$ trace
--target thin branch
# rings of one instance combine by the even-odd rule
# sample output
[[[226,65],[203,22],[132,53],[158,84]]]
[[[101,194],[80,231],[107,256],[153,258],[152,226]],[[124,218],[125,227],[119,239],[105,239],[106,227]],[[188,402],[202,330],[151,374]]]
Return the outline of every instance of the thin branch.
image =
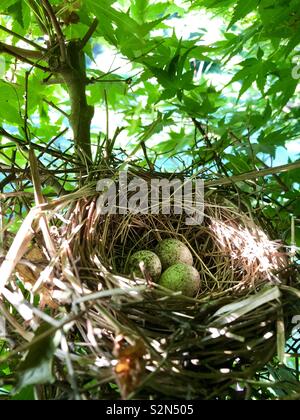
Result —
[[[53,108],[59,112],[64,116],[69,119],[70,117],[70,115],[64,111],[51,101],[48,101],[48,100],[44,98],[43,101],[49,105],[49,106]]]
[[[52,139],[47,143],[44,151],[42,152],[41,153],[41,157],[44,153],[48,153],[48,150],[51,150],[50,147],[53,143],[65,134],[70,129],[67,127],[60,132]],[[50,155],[52,154],[50,153],[49,153]]]
[[[26,179],[31,180],[30,172],[29,168],[27,169],[5,168],[0,165],[0,169],[2,173],[7,174],[4,179],[0,183],[0,199],[16,196],[10,194],[17,194],[15,193],[7,193],[11,195],[2,194],[1,193],[6,186],[10,184],[14,184],[18,179],[18,177],[21,173],[22,177],[22,181]],[[53,171],[53,173],[49,173],[49,171],[42,167],[43,171],[41,178],[42,182],[49,186],[53,188],[58,196],[65,195],[68,194],[63,187],[55,177],[57,171]],[[21,195],[26,194],[30,197],[32,196],[32,193],[21,193]]]
[[[21,168],[15,168],[11,166],[3,164],[0,164],[0,169],[1,173],[14,173],[14,172],[18,173],[22,173],[26,172],[26,170]]]
[[[115,131],[114,135],[111,141],[110,142],[110,154],[112,154],[117,138],[122,131],[125,130],[125,127],[120,127],[122,128],[117,127]]]
[[[50,32],[42,18],[41,14],[39,9],[41,9],[40,5],[37,5],[34,0],[26,0],[29,6],[32,10],[35,16],[36,16],[37,22],[43,34],[51,36]]]
[[[148,155],[146,146],[144,141],[140,141],[142,142],[140,143],[144,154],[145,159],[148,165],[150,170],[153,171],[154,171],[155,168]]]
[[[24,49],[7,45],[0,42],[0,53],[6,53],[12,56],[13,56],[19,60],[39,69],[45,72],[49,72],[51,70],[48,68],[40,65],[30,60],[28,57],[35,59],[38,58],[38,59],[42,59],[42,55],[40,52],[29,50]]]
[[[43,146],[33,143],[32,142],[31,146],[38,151],[49,154],[49,155],[57,157],[68,162],[69,163],[75,163],[75,160],[74,160],[72,155],[68,155],[54,149],[46,148]],[[22,139],[11,134],[1,127],[0,128],[0,135],[14,142],[18,145],[22,147],[26,146],[26,142]]]
[[[34,149],[30,146],[29,154],[29,158],[32,176],[32,179],[35,193],[36,205],[45,203],[43,200],[41,182],[38,169],[39,166],[46,170],[44,165],[35,157]],[[31,145],[31,134],[28,125],[28,118],[29,120],[28,111],[29,85],[28,85],[30,73],[31,72],[27,70],[25,78],[25,91],[24,100],[25,104],[24,123],[24,130],[25,136],[27,143]],[[40,222],[41,228],[44,234],[45,240],[48,243],[47,248],[51,256],[53,256],[53,247],[51,247],[51,242],[49,238],[47,225],[44,220],[42,215]],[[45,181],[45,183],[51,186],[55,189],[57,193],[62,193],[62,188],[60,184],[53,175],[49,175],[49,177]]]
[[[83,169],[82,167],[77,167],[79,168],[59,169],[42,169],[41,167],[41,171],[46,177],[50,174],[56,175],[65,174],[76,174],[80,173]],[[19,169],[8,167],[10,166],[0,164],[0,171],[8,174],[12,173],[28,175],[30,176],[30,172],[28,168],[24,169]],[[77,177],[76,180],[78,180]]]
[[[106,76],[106,73],[105,75],[98,77],[100,78],[95,78],[93,77],[89,79],[87,79],[87,84],[106,83],[124,83],[128,85],[130,85],[132,82],[132,78],[120,79],[104,79],[102,78]]]
[[[61,58],[63,63],[67,63],[68,59],[67,51],[66,49],[65,42],[65,38],[60,25],[58,21],[51,5],[48,0],[42,0],[42,3],[52,23],[56,33],[61,53]]]
[[[12,151],[12,156],[10,156],[6,153],[2,152],[2,150],[0,151],[0,155],[3,156],[5,161],[9,161],[11,163],[11,167],[16,167],[20,168],[20,167],[15,161],[15,152],[14,154],[15,148],[13,152]],[[2,148],[5,149],[5,146]]]
[[[46,203],[45,199],[42,192],[42,187],[40,174],[39,169],[39,163],[32,148],[29,148],[29,158],[31,174],[34,191],[35,202],[36,206],[41,206]],[[43,235],[46,247],[50,257],[54,259],[56,252],[56,248],[50,233],[49,226],[48,226],[46,217],[43,213],[39,219],[39,225]]]
[[[225,166],[222,161],[221,157],[219,155],[214,149],[211,142],[207,132],[205,130],[201,123],[194,118],[192,118],[192,120],[195,126],[203,137],[207,147],[208,147],[213,154],[214,156],[215,161],[220,171],[221,170],[227,177],[229,176]]]
[[[45,183],[53,187],[59,196],[62,195],[66,194],[66,192],[63,187],[60,183],[55,177],[55,175],[49,173],[47,178],[45,179]],[[46,145],[45,152],[41,152],[38,156],[37,159],[39,163],[42,168],[43,169],[47,170],[48,168],[40,162],[40,160],[50,147],[57,139],[66,133],[66,132],[70,129],[66,128],[55,137]],[[51,166],[52,164],[52,167],[59,158],[54,159],[56,160],[50,162]]]
[[[93,35],[97,28],[99,22],[97,18],[92,22],[92,23],[90,27],[85,35],[81,41],[81,49],[83,49],[86,45],[90,39]]]
[[[5,200],[9,198],[24,197],[33,198],[34,194],[32,192],[16,191],[18,192],[4,193],[0,193],[0,198],[1,200]],[[29,175],[30,177],[30,174]]]
[[[28,127],[28,118],[29,120],[28,113],[28,98],[29,84],[29,80],[30,72],[27,71],[25,77],[25,89],[24,100],[25,104],[24,121],[24,132],[27,143],[29,144],[31,143],[30,132],[29,128]]]
[[[0,42],[0,52],[5,52],[12,55],[25,58],[28,59],[42,59],[44,54],[40,51],[38,51],[30,50],[14,46]]]
[[[276,180],[280,186],[284,189],[284,191],[288,192],[289,190],[288,186],[285,184],[277,174],[273,174],[274,179],[276,179]],[[265,169],[269,169],[269,166],[262,160],[256,155],[254,157],[259,163],[263,165]],[[229,131],[229,135],[235,140],[242,144],[242,142],[236,135],[236,134],[231,131]]]
[[[4,188],[9,184],[15,181],[16,179],[16,175],[14,172],[4,178],[0,183],[0,192],[3,191]]]
[[[105,88],[104,90],[105,107],[106,113],[106,154],[108,159],[109,157],[110,144],[109,133],[109,109],[108,102],[107,91]]]
[[[222,178],[210,181],[205,182],[205,186],[208,187],[227,185],[233,183],[247,181],[258,178],[290,171],[300,168],[300,160],[291,164],[283,165],[272,168],[249,172],[240,174],[241,175],[232,176],[229,178]]]
[[[44,85],[51,86],[49,85],[63,84],[65,83],[65,79],[64,81],[63,77],[57,77],[53,78],[53,74],[51,73],[48,77],[43,80],[42,83]]]
[[[0,29],[13,36],[23,41],[29,45],[30,45],[36,49],[41,51],[42,52],[47,53],[47,49],[26,38],[15,32],[1,25],[0,24]]]

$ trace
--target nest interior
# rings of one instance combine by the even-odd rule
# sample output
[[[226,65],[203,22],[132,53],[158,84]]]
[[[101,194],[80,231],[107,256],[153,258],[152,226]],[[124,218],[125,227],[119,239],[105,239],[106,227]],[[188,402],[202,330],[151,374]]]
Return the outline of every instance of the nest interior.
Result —
[[[1,267],[0,282],[5,284],[14,268],[18,277],[30,292],[25,306],[19,302],[18,286],[11,277],[5,297],[19,315],[12,317],[6,310],[13,337],[30,341],[42,322],[50,323],[52,331],[63,327],[69,354],[57,350],[54,370],[57,388],[65,390],[58,398],[110,399],[129,398],[158,399],[214,399],[246,397],[250,394],[254,376],[277,353],[283,355],[285,342],[291,328],[291,318],[300,311],[299,281],[297,270],[285,248],[277,239],[276,232],[271,231],[271,224],[257,212],[253,214],[242,198],[220,188],[206,192],[204,222],[199,225],[186,225],[186,214],[101,214],[98,207],[101,194],[96,193],[95,182],[91,181],[77,191],[33,210],[24,221],[22,227],[7,251],[7,257]],[[201,287],[196,297],[190,298],[163,288],[151,281],[146,272],[144,279],[127,276],[127,263],[131,254],[139,250],[154,250],[158,242],[166,238],[176,238],[188,246],[193,255],[194,265],[201,277]],[[40,308],[36,309],[34,303],[36,294],[40,300]],[[40,224],[39,220],[46,221],[47,226]],[[22,318],[27,320],[23,328]]]
[[[254,220],[252,215],[234,204],[218,193],[214,193],[205,198],[205,220],[201,226],[187,226],[180,215],[154,215],[148,214],[106,215],[100,214],[97,203],[98,196],[82,197],[74,201],[67,214],[67,221],[60,233],[61,258],[64,262],[62,277],[69,288],[72,304],[82,311],[82,317],[76,323],[80,336],[87,346],[86,361],[102,388],[115,381],[123,398],[199,398],[203,399],[222,398],[236,392],[237,383],[250,386],[247,381],[274,356],[278,343],[285,340],[278,336],[284,334],[278,325],[288,325],[290,315],[294,312],[292,295],[288,289],[294,278],[288,257],[279,242],[270,240],[260,221]],[[134,279],[125,274],[128,258],[133,252],[143,249],[153,250],[158,242],[165,238],[176,238],[187,244],[194,256],[194,265],[201,275],[201,289],[194,299],[161,288],[147,279]],[[110,390],[109,395],[118,398],[119,394],[113,395]]]

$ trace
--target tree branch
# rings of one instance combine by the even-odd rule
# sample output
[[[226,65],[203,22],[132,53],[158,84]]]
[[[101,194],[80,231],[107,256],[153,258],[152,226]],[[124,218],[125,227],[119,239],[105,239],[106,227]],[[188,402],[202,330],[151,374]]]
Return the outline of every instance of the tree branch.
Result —
[[[0,42],[0,53],[5,52],[12,55],[28,59],[42,59],[43,57],[43,53],[39,51],[30,50],[17,47]]]
[[[89,29],[81,41],[81,49],[85,49],[84,48],[90,39],[93,35],[97,28],[99,22],[97,18],[96,18],[92,23]]]
[[[67,51],[65,43],[65,38],[55,14],[55,13],[51,5],[48,0],[42,0],[42,3],[52,23],[56,33],[61,53],[61,57],[62,63],[67,63],[68,56],[67,55]]]
[[[221,157],[219,155],[214,149],[207,132],[205,130],[201,123],[199,121],[192,117],[192,120],[195,126],[203,137],[207,147],[208,147],[213,154],[214,158],[215,161],[220,171],[223,171],[224,175],[228,177],[229,176],[225,166],[222,161]]]
[[[47,21],[51,22],[52,27],[50,32],[54,31],[56,35],[51,41],[46,53],[42,51],[33,51],[12,46],[0,43],[0,52],[7,53],[26,63],[51,73],[60,80],[65,83],[70,97],[71,105],[71,112],[68,116],[69,122],[73,132],[75,152],[77,159],[76,163],[85,165],[92,162],[91,141],[91,123],[94,113],[94,107],[90,106],[87,101],[86,90],[87,80],[85,57],[83,49],[96,29],[98,23],[97,19],[94,20],[86,34],[82,40],[71,41],[67,43],[59,22],[51,5],[49,0],[41,0],[43,18]],[[42,60],[45,56],[47,56],[50,68],[45,67],[33,62],[32,60]],[[9,138],[14,139],[11,135],[0,128],[0,134],[4,135]],[[41,20],[41,11],[36,10],[37,4],[31,2],[35,8],[35,12]],[[23,141],[19,139],[18,142],[24,145]],[[59,151],[55,154],[60,158]],[[57,52],[58,46],[60,54]]]
[[[0,29],[13,36],[23,41],[34,48],[44,53],[47,53],[47,49],[26,38],[25,38],[17,33],[12,31],[9,29],[1,25],[0,24]]]
[[[52,149],[33,143],[32,142],[32,147],[40,152],[44,154],[48,154],[52,156],[57,157],[62,160],[64,160],[69,163],[76,163],[72,155],[66,155],[54,149]],[[24,140],[11,134],[1,127],[0,128],[0,135],[14,142],[18,145],[22,147],[26,146],[27,144]]]
[[[146,146],[144,141],[141,141],[141,145],[144,155],[146,161],[150,170],[150,171],[154,171],[155,167],[151,160],[150,159],[148,155]]]
[[[60,85],[65,83],[64,79],[58,75],[58,77],[54,78],[52,72],[51,75],[46,78],[42,81],[43,84],[48,86],[53,85],[60,84]]]
[[[0,53],[6,53],[16,58],[21,61],[31,65],[31,66],[36,67],[46,72],[49,72],[50,70],[49,68],[42,66],[30,60],[33,59],[40,59],[40,61],[43,57],[43,54],[39,51],[37,51],[29,50],[9,45],[0,42]]]
[[[258,178],[267,176],[281,173],[293,170],[300,168],[300,160],[291,164],[283,165],[272,168],[265,169],[254,171],[249,172],[227,178],[222,178],[210,181],[205,182],[205,186],[208,187],[218,186],[245,181],[247,181]]]
[[[49,105],[51,107],[62,114],[64,116],[69,119],[70,117],[70,115],[64,111],[51,101],[48,101],[48,100],[44,98],[43,101]]]
[[[16,174],[15,173],[11,173],[11,174],[5,177],[0,183],[0,191],[2,192],[5,187],[9,184],[15,181],[16,177]]]
[[[284,189],[284,191],[288,192],[289,190],[288,186],[282,181],[278,174],[273,174],[274,179],[276,179],[276,180],[280,186]],[[255,154],[255,159],[262,165],[263,165],[265,169],[269,169],[269,166],[262,160],[256,155]],[[235,140],[242,144],[242,142],[236,135],[236,134],[231,131],[229,131],[229,135]]]
[[[47,28],[47,27],[44,21],[43,21],[41,13],[39,9],[41,9],[41,6],[36,4],[34,0],[27,0],[27,3],[28,1],[30,7],[35,15],[37,20],[37,22],[43,34],[51,36],[50,35],[49,28]]]
[[[69,120],[73,131],[76,154],[80,157],[81,162],[92,161],[91,144],[91,123],[94,113],[94,107],[88,105],[86,94],[86,70],[85,57],[84,53],[81,49],[81,45],[80,41],[70,41],[67,47],[68,59],[69,65],[63,66],[57,71],[63,78],[67,86],[71,102],[71,114]]]

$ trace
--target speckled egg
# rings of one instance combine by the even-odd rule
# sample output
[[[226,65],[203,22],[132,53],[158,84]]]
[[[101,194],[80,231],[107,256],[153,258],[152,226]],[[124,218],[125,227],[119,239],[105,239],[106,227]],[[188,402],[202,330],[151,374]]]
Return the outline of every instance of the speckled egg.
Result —
[[[179,263],[174,265],[173,265],[163,272],[159,281],[159,285],[176,292],[182,292],[183,295],[190,297],[194,297],[199,290],[201,285],[199,272],[195,268],[187,264]]]
[[[189,265],[193,265],[193,257],[188,247],[180,241],[176,239],[165,239],[160,242],[157,246],[155,251],[161,261],[163,270],[164,270],[173,265],[179,263],[183,263]]]
[[[151,277],[154,282],[158,281],[162,271],[162,267],[161,262],[158,256],[154,252],[146,250],[142,250],[136,252],[130,257],[128,265],[130,274],[133,274],[138,277],[144,277],[144,276],[139,265],[143,264],[145,269]]]

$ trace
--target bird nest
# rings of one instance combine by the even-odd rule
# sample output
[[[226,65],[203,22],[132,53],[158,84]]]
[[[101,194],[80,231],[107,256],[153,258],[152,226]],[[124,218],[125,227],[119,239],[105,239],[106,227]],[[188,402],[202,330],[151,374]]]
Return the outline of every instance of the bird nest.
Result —
[[[99,196],[92,187],[87,188],[44,207],[50,215],[50,230],[57,252],[46,263],[45,256],[38,255],[39,269],[29,278],[28,268],[21,263],[17,266],[19,278],[30,284],[35,293],[40,295],[42,306],[49,306],[54,319],[66,315],[73,321],[67,337],[72,343],[72,369],[75,373],[70,385],[87,398],[154,398],[205,399],[224,398],[247,386],[255,373],[271,360],[279,347],[285,344],[284,327],[288,327],[293,311],[291,303],[297,294],[291,286],[294,279],[294,272],[288,255],[280,242],[271,240],[262,220],[257,220],[243,207],[234,204],[223,194],[211,190],[206,196],[204,222],[200,225],[185,225],[182,215],[142,214],[102,214],[99,210]],[[194,266],[200,273],[201,286],[196,296],[192,298],[164,288],[153,282],[146,270],[142,279],[126,274],[128,258],[137,250],[154,250],[159,241],[166,238],[173,238],[185,243],[193,254]]]

